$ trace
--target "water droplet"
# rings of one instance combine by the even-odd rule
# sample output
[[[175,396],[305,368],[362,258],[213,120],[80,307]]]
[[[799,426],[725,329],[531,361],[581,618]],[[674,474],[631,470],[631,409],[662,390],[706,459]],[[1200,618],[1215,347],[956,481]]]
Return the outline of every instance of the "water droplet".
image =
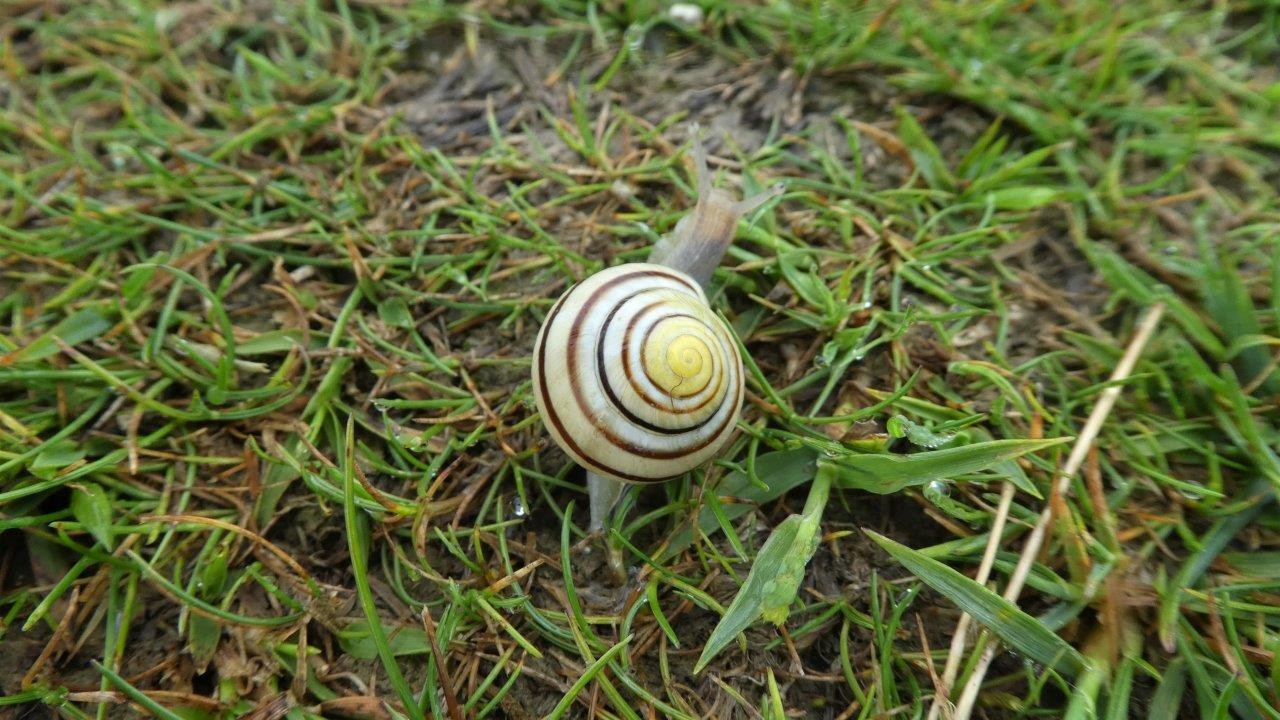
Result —
[[[520,518],[524,518],[528,513],[527,509],[522,498],[517,494],[512,501],[512,512],[515,517]]]
[[[695,26],[700,25],[704,17],[702,8],[696,4],[679,2],[672,4],[668,11],[668,17],[676,23],[688,26]]]
[[[939,480],[932,480],[928,485],[929,492],[945,497],[949,496],[950,492],[950,485]]]

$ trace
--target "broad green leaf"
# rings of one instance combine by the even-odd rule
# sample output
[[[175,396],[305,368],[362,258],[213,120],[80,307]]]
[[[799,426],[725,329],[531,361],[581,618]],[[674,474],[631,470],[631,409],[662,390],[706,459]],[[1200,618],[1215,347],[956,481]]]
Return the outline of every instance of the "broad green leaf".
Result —
[[[188,645],[196,666],[202,672],[208,665],[216,651],[221,635],[222,624],[215,619],[199,614],[192,613],[189,618],[188,631]],[[215,604],[222,596],[225,588],[228,570],[228,559],[227,550],[224,546],[218,548],[204,565],[199,574],[199,584],[195,592],[202,599]]]
[[[765,489],[755,484],[745,471],[736,471],[726,476],[714,489],[721,498],[733,498],[734,502],[721,502],[720,513],[727,522],[741,516],[757,505],[776,499],[792,489],[813,479],[816,468],[817,452],[807,448],[770,452],[759,456],[753,464],[757,477],[768,485]],[[673,533],[661,558],[673,557],[691,544],[694,537],[693,529],[686,524]],[[703,507],[697,519],[699,532],[710,537],[721,529],[721,521],[713,508]],[[629,531],[628,536],[635,534]]]
[[[105,549],[111,550],[113,546],[112,519],[112,511],[111,502],[103,488],[95,483],[77,484],[73,491],[70,504],[73,516]]]
[[[1064,194],[1060,188],[1039,186],[1027,186],[1025,187],[1007,187],[994,190],[986,194],[985,199],[997,209],[1004,210],[1033,210],[1049,204],[1061,198]]]
[[[412,329],[415,323],[413,316],[405,300],[397,296],[392,296],[379,303],[377,308],[380,319],[389,326],[404,329]]]
[[[859,489],[880,494],[897,492],[905,488],[922,485],[932,480],[952,478],[988,469],[1000,463],[1023,455],[1066,442],[1070,438],[1053,438],[1038,440],[1025,440],[1017,439],[988,441],[953,448],[902,455],[890,454],[860,454],[852,453],[820,462],[835,469],[837,487]],[[1013,475],[1007,478],[1021,486]]]
[[[864,531],[891,556],[937,592],[953,601],[963,610],[1001,639],[1006,645],[1030,659],[1070,676],[1078,675],[1087,665],[1087,660],[1064,640],[1012,603],[957,571],[921,553],[871,531]]]
[[[229,563],[226,547],[219,547],[205,564],[200,573],[200,584],[198,589],[202,598],[208,600],[216,600],[221,596],[225,588]]]
[[[0,358],[0,366],[21,362],[29,362],[44,359],[59,352],[60,348],[55,338],[60,339],[68,345],[74,346],[100,336],[113,326],[114,322],[106,306],[98,307],[89,306],[65,318],[26,346]]]
[[[360,660],[371,660],[378,657],[378,648],[375,642],[368,621],[352,621],[338,633],[339,643],[345,653]],[[412,626],[391,628],[387,635],[388,645],[393,656],[426,655],[430,653],[429,639],[423,628]]]
[[[301,347],[303,338],[301,332],[296,330],[275,330],[260,334],[237,345],[238,354],[249,356],[255,355],[284,353],[296,347]]]
[[[188,620],[188,647],[197,672],[204,672],[216,652],[221,636],[221,624],[215,620],[206,616],[192,613]]]
[[[759,618],[777,625],[784,623],[803,577],[806,565],[818,546],[819,513],[804,515],[791,515],[774,529],[756,558],[742,587],[712,632],[694,669],[696,675],[721,650],[743,631]]]
[[[83,446],[69,440],[47,443],[32,460],[28,468],[32,475],[42,479],[49,479],[55,477],[65,468],[84,458],[86,452]]]

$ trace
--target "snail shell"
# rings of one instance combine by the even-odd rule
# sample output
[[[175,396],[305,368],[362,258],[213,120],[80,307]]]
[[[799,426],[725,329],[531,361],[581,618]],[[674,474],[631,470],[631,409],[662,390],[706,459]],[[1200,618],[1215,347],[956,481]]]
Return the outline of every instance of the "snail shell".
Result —
[[[579,464],[599,474],[629,482],[658,482],[682,474],[710,460],[732,435],[743,401],[743,364],[735,341],[722,320],[711,310],[700,286],[687,274],[656,264],[630,263],[598,272],[567,291],[550,311],[535,343],[532,374],[536,404],[553,439]]]

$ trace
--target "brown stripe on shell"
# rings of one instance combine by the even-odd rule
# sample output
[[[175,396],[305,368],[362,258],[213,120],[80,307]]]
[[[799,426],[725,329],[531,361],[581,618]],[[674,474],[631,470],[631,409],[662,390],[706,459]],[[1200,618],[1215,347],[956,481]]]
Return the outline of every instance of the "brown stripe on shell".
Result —
[[[551,424],[555,433],[573,452],[577,461],[590,465],[592,470],[636,483],[659,482],[667,478],[651,478],[634,475],[594,461],[577,443],[567,431],[555,407],[545,392],[549,386],[546,374],[546,363],[547,343],[544,341],[570,292],[566,292],[552,309],[545,320],[543,327],[544,336],[538,340],[538,377],[537,390],[541,399],[546,421]],[[569,371],[572,375],[572,364]]]
[[[641,418],[624,405],[617,396],[605,372],[604,342],[609,326],[616,314],[626,302],[649,291],[642,290],[625,297],[613,306],[606,318],[597,339],[596,352],[596,372],[607,397],[612,405],[628,420],[638,426],[657,433],[671,436],[683,434],[704,424],[706,420],[692,427],[665,428]],[[627,351],[631,326],[629,325],[624,335],[623,346],[623,374],[635,389]],[[655,404],[647,395],[637,392],[638,396],[653,407],[665,410],[666,408]],[[659,305],[655,302],[651,307]]]
[[[714,435],[698,443],[673,450],[659,450],[638,445],[617,436],[591,415],[581,384],[575,381],[574,367],[570,366],[569,386],[579,409],[597,431],[614,446],[640,457],[664,460],[674,459],[705,447],[715,439]],[[576,357],[576,351],[582,332],[582,326],[591,309],[600,302],[600,298],[616,286],[639,277],[655,275],[669,277],[666,273],[661,273],[654,271],[639,271],[614,278],[597,288],[581,306],[573,321],[569,334],[567,354],[570,359]]]

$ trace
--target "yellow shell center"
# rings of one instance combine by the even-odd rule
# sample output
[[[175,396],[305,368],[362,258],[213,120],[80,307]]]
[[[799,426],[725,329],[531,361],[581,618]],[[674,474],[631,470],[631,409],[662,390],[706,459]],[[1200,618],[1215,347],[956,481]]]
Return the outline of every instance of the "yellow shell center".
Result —
[[[705,338],[689,333],[687,328],[675,327],[664,327],[665,323],[654,330],[646,348],[644,361],[646,372],[652,382],[672,397],[681,398],[692,396],[703,390],[710,383],[715,364],[712,355],[712,350]],[[669,323],[676,326],[681,323]]]

